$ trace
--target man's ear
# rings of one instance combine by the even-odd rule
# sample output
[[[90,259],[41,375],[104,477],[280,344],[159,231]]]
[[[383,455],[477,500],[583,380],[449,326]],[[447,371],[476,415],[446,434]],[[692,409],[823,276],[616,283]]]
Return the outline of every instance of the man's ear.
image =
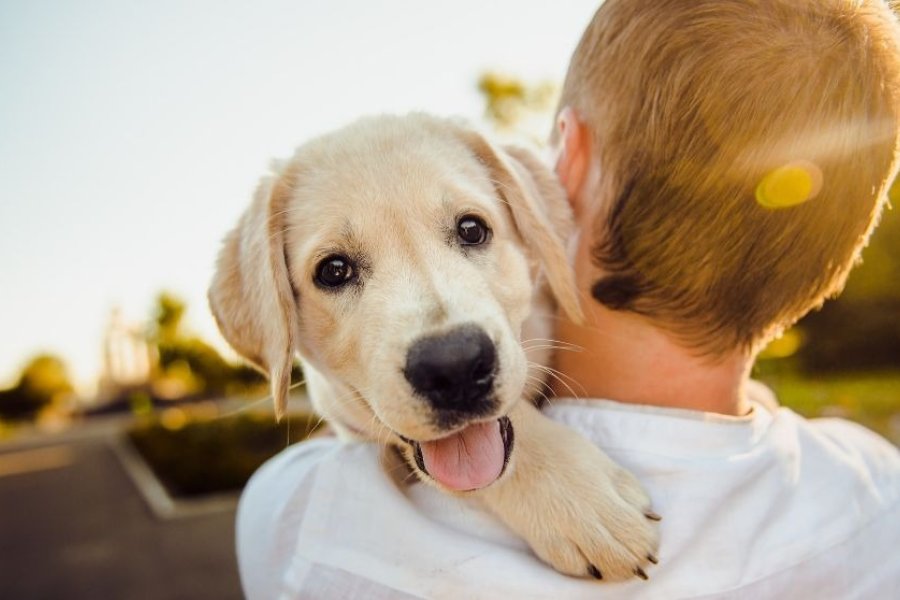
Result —
[[[573,271],[569,261],[564,240],[574,231],[571,211],[566,201],[564,192],[550,170],[531,152],[522,148],[510,147],[496,148],[476,132],[459,128],[457,133],[484,166],[488,169],[498,195],[502,197],[511,214],[514,223],[529,251],[539,259],[553,295],[570,320],[577,323],[584,321]]]
[[[213,280],[208,292],[210,307],[224,337],[238,352],[269,378],[277,419],[285,413],[295,349],[294,340],[296,328],[296,304],[287,269],[284,241],[283,215],[291,190],[286,173],[275,177],[266,177],[260,182],[251,205],[241,218],[236,228],[227,235],[219,255]]]
[[[577,217],[581,214],[582,208],[580,204],[581,192],[586,180],[590,162],[590,139],[587,127],[579,118],[573,108],[566,106],[560,112],[557,119],[558,137],[558,155],[555,167],[556,174]]]

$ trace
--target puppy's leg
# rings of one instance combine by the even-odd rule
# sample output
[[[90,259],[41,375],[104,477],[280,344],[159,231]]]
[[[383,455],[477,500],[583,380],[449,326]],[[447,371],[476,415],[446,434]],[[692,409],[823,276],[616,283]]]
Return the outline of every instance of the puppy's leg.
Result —
[[[475,492],[492,512],[529,543],[537,555],[561,572],[577,576],[591,576],[608,580],[621,580],[637,576],[646,578],[644,570],[649,562],[654,562],[658,544],[658,533],[654,521],[659,519],[649,508],[649,498],[632,475],[617,465],[596,447],[573,431],[545,417],[530,402],[522,401],[510,413],[515,435],[512,461],[505,476],[490,486]]]

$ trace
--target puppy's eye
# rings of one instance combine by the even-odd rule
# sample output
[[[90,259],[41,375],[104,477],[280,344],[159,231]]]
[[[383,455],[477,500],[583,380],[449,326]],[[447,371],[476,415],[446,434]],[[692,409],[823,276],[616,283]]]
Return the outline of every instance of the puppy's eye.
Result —
[[[355,270],[351,261],[346,257],[338,255],[331,255],[320,262],[317,267],[315,276],[316,282],[322,286],[330,288],[336,288],[342,286],[355,278]]]
[[[471,215],[467,215],[460,218],[457,225],[457,232],[461,245],[481,245],[488,241],[490,230],[484,222],[478,217]]]

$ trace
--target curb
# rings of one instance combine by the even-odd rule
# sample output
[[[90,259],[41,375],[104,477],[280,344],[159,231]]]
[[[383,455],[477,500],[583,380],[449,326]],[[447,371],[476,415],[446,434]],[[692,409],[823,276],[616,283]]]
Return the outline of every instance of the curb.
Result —
[[[222,513],[236,510],[241,492],[231,492],[216,494],[207,494],[200,498],[184,499],[177,499],[170,495],[147,463],[126,436],[120,435],[109,439],[107,443],[128,476],[139,492],[152,514],[159,520],[171,520]]]

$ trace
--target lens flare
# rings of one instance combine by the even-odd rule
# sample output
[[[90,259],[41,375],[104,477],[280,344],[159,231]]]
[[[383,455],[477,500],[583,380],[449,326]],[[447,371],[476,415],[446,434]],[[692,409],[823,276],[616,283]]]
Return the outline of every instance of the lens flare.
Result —
[[[820,169],[814,164],[808,161],[793,161],[774,170],[765,175],[757,186],[755,196],[758,203],[765,208],[774,209],[787,208],[801,204],[816,197],[821,189],[823,177]]]

